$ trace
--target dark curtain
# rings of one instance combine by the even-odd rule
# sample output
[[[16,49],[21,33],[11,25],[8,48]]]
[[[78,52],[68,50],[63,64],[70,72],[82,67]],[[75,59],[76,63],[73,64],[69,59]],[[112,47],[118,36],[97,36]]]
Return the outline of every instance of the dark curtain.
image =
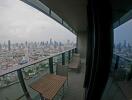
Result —
[[[112,11],[111,6],[108,0],[88,0],[87,12],[88,16],[88,25],[87,50],[86,70],[85,77],[84,88],[85,86],[85,100],[100,100],[104,90],[106,83],[107,82],[110,69],[112,60],[113,46],[113,40],[112,21]]]

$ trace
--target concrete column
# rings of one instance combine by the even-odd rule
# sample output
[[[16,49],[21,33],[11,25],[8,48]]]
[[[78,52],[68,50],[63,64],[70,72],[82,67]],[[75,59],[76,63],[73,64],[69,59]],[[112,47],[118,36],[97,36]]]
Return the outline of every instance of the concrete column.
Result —
[[[77,38],[77,45],[78,53],[80,53],[81,57],[81,59],[86,59],[86,55],[87,45],[87,32],[80,32],[82,33],[78,33]]]

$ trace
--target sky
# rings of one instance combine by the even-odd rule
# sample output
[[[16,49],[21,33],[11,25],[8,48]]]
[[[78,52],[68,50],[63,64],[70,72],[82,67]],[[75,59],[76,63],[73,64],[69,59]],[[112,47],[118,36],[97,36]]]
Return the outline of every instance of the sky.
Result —
[[[65,42],[68,40],[75,42],[76,40],[76,36],[64,27],[46,15],[34,8],[30,6],[19,0],[2,0],[0,3],[0,42],[5,42],[9,40],[11,40],[11,42],[17,42],[34,41],[46,41],[50,39],[51,38],[54,40],[58,41]]]
[[[114,42],[115,44],[120,43],[118,42],[124,43],[124,40],[126,40],[126,42],[131,44],[132,46],[132,19],[130,20],[116,28],[115,30],[114,28]]]

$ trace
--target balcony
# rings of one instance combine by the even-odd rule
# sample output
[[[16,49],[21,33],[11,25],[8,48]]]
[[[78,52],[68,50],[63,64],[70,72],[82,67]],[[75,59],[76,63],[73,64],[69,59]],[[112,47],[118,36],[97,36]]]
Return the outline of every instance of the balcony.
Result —
[[[32,100],[39,100],[40,98],[39,94],[35,91],[29,87],[30,84],[36,81],[44,75],[48,73],[51,73],[56,74],[56,63],[68,64],[69,61],[72,57],[75,52],[75,48],[59,53],[55,54],[55,55],[44,58],[37,60],[34,62],[21,65],[9,68],[9,70],[1,70],[0,75],[0,96],[2,100],[27,100],[28,96],[31,96]],[[63,100],[74,100],[72,99],[78,100],[82,100],[84,95],[83,92],[84,92],[83,90],[84,72],[84,62],[82,62],[80,72],[78,72],[71,70],[68,71],[69,77],[68,75],[69,79],[68,80],[69,86],[65,85],[64,88],[64,95]],[[59,96],[57,95],[54,100],[58,100]]]
[[[107,4],[102,6],[103,3],[99,2],[91,3],[87,3],[87,0],[68,1],[64,0],[60,1],[61,0],[21,0],[32,6],[52,18],[59,23],[72,32],[77,35],[77,46],[78,52],[82,55],[80,56],[88,61],[86,62],[91,62],[87,68],[86,74],[88,73],[85,79],[88,80],[85,87],[86,92],[85,92],[88,97],[92,99],[89,100],[96,100],[100,99],[105,83],[108,74],[108,70],[107,70],[110,66],[109,60],[110,60],[112,45],[112,33],[111,32],[113,29],[112,25],[109,26],[109,24],[117,24],[113,26],[116,27],[123,23],[132,17],[127,17],[122,15],[126,14],[131,8],[131,4],[127,1],[115,2],[115,0],[111,0],[112,6],[113,20],[111,20],[111,14],[109,13],[109,4],[107,9]],[[40,98],[39,94],[30,88],[29,85],[37,80],[47,73],[52,73],[56,74],[56,63],[62,63],[63,65],[68,63],[69,59],[71,59],[72,55],[75,51],[73,48],[72,50],[68,50],[48,57],[39,59],[34,62],[12,67],[10,67],[6,70],[4,69],[0,70],[0,96],[2,100],[27,100],[30,95],[33,100],[39,100]],[[130,95],[128,95],[124,91],[125,89],[120,87],[127,87],[127,90],[131,87],[131,79],[131,68],[122,67],[122,62],[118,62],[123,58],[118,55],[115,55],[115,59],[113,59],[113,64],[110,75],[104,94],[102,98],[104,100],[119,100],[123,99],[124,100],[128,100]],[[64,100],[83,100],[83,85],[85,70],[85,62],[79,74],[69,69],[69,87],[65,86]],[[108,10],[107,12],[103,10],[106,5],[105,10]],[[58,100],[59,96],[54,99]],[[129,63],[125,62],[127,63],[123,63],[127,65]],[[95,9],[99,7],[101,9]],[[87,59],[85,58],[87,53]],[[129,61],[126,58],[125,61]],[[121,86],[120,83],[124,83]],[[129,4],[127,6],[126,2]],[[108,47],[108,49],[103,47]],[[93,51],[93,47],[95,48]]]

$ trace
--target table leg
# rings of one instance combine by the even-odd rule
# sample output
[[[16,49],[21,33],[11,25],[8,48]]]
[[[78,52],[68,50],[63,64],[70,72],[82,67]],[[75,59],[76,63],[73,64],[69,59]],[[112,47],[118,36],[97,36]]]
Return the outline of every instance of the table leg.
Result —
[[[40,100],[50,100],[45,98],[44,98],[40,93]]]
[[[45,100],[43,96],[40,94],[40,98],[41,100]]]
[[[61,100],[62,99],[64,98],[64,85],[63,83],[63,88],[62,93],[63,91],[62,96]]]
[[[63,85],[63,96],[64,94],[64,83]]]

